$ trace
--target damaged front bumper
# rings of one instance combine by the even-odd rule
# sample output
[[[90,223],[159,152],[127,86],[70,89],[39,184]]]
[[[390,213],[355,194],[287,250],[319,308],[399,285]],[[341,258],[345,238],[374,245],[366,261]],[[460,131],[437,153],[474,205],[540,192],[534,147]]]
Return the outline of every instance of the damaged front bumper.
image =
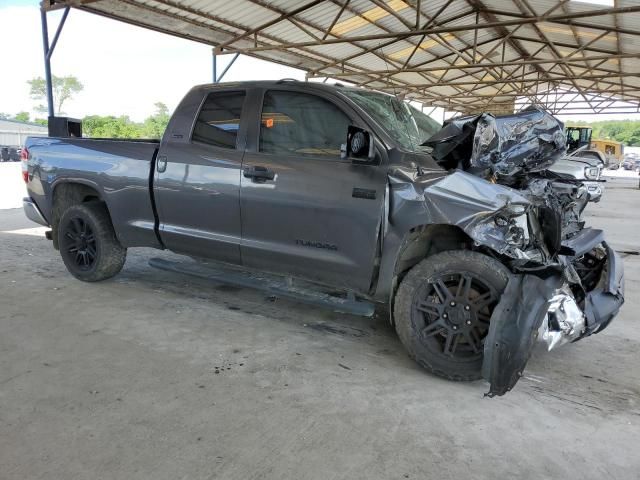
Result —
[[[485,340],[484,353],[483,376],[490,384],[488,396],[503,395],[513,388],[522,375],[536,341],[544,341],[549,350],[564,343],[572,342],[601,331],[607,327],[624,302],[623,262],[613,249],[602,240],[602,232],[594,229],[585,229],[576,239],[563,245],[563,249],[574,254],[570,257],[564,257],[565,268],[557,272],[547,271],[542,274],[512,274],[499,303],[492,314],[489,331]],[[598,274],[598,278],[593,278],[594,273]]]
[[[522,374],[536,341],[545,341],[548,349],[572,342],[603,330],[617,313],[624,300],[623,268],[620,257],[606,244],[602,230],[585,227],[580,215],[588,201],[584,186],[543,177],[534,177],[519,190],[487,181],[468,173],[457,170],[443,177],[422,176],[415,179],[405,179],[397,171],[390,179],[394,194],[391,206],[394,219],[410,218],[421,224],[446,224],[455,226],[465,232],[478,250],[501,260],[510,270],[510,280],[491,316],[489,329],[484,345],[483,376],[490,384],[489,396],[502,395],[512,389]],[[399,219],[394,226],[405,228],[412,225],[402,225]]]
[[[552,170],[554,163],[565,154],[566,146],[563,124],[543,110],[531,109],[517,114],[498,117],[487,114],[454,119],[423,144],[431,148],[433,158],[450,173],[439,179],[418,178],[413,185],[423,186],[424,209],[430,222],[453,225],[463,230],[478,250],[500,260],[511,272],[507,285],[492,313],[484,347],[483,376],[490,383],[489,396],[502,395],[512,389],[522,375],[536,340],[545,341],[548,349],[572,342],[603,330],[617,313],[624,300],[622,261],[606,243],[602,231],[586,227],[581,215],[589,201],[597,201],[603,192],[599,183],[566,176]]]

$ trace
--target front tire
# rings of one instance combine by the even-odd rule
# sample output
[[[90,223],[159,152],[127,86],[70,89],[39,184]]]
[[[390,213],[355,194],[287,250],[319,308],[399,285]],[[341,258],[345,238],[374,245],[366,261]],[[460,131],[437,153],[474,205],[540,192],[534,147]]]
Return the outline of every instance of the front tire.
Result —
[[[75,277],[83,281],[92,282],[108,279],[120,272],[126,260],[126,250],[117,239],[107,210],[102,202],[89,202],[69,207],[63,214],[58,225],[58,242],[63,262],[70,273]]]
[[[483,359],[484,340],[488,332],[491,314],[507,284],[509,276],[509,270],[495,259],[476,252],[461,250],[443,252],[429,257],[414,266],[406,275],[400,284],[395,298],[394,315],[396,330],[409,355],[420,365],[434,374],[454,381],[468,381],[480,379]]]

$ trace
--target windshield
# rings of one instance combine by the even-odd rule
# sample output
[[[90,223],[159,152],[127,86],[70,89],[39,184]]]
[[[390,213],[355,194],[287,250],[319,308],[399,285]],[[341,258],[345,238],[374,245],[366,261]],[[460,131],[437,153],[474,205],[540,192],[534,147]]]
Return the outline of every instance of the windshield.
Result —
[[[441,129],[441,125],[430,117],[412,106],[389,95],[370,91],[358,91],[346,89],[342,92],[362,108],[388,132],[392,138],[398,142],[400,146],[412,151],[423,151],[426,147],[421,147],[421,144]]]

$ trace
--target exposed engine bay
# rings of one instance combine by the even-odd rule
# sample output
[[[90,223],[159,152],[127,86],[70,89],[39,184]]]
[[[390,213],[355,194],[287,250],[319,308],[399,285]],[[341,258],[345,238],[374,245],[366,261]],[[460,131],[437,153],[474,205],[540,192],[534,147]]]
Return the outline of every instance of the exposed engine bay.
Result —
[[[547,171],[566,151],[563,123],[541,110],[531,109],[519,114],[501,117],[485,114],[453,120],[423,144],[433,149],[430,155],[449,172],[448,176],[426,186],[423,192],[431,219],[455,225],[464,230],[479,248],[500,259],[514,274],[494,311],[484,347],[483,377],[491,384],[488,395],[502,395],[511,389],[522,375],[535,340],[544,342],[549,350],[603,330],[618,311],[623,302],[622,263],[605,241],[602,231],[586,227],[581,216],[589,200],[587,190],[581,182]]]
[[[589,200],[588,192],[582,183],[546,170],[565,154],[566,146],[562,123],[546,112],[536,109],[531,109],[519,114],[498,117],[488,114],[454,120],[424,144],[433,147],[433,155],[440,165],[449,170],[456,168],[473,174],[491,182],[517,189],[537,208],[536,216],[540,221],[540,226],[545,233],[546,245],[552,250],[546,253],[553,255],[558,251],[560,242],[569,238],[581,231],[584,225],[580,217]],[[528,239],[515,236],[523,245]],[[517,228],[509,228],[510,234],[516,234]]]

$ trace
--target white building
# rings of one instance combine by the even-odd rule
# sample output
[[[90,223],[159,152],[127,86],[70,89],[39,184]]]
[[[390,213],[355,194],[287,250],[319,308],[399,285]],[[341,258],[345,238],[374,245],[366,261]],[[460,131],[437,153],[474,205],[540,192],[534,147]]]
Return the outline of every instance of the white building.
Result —
[[[27,136],[48,136],[48,127],[32,123],[25,122],[21,122],[13,120],[0,119],[0,146],[22,146]]]

